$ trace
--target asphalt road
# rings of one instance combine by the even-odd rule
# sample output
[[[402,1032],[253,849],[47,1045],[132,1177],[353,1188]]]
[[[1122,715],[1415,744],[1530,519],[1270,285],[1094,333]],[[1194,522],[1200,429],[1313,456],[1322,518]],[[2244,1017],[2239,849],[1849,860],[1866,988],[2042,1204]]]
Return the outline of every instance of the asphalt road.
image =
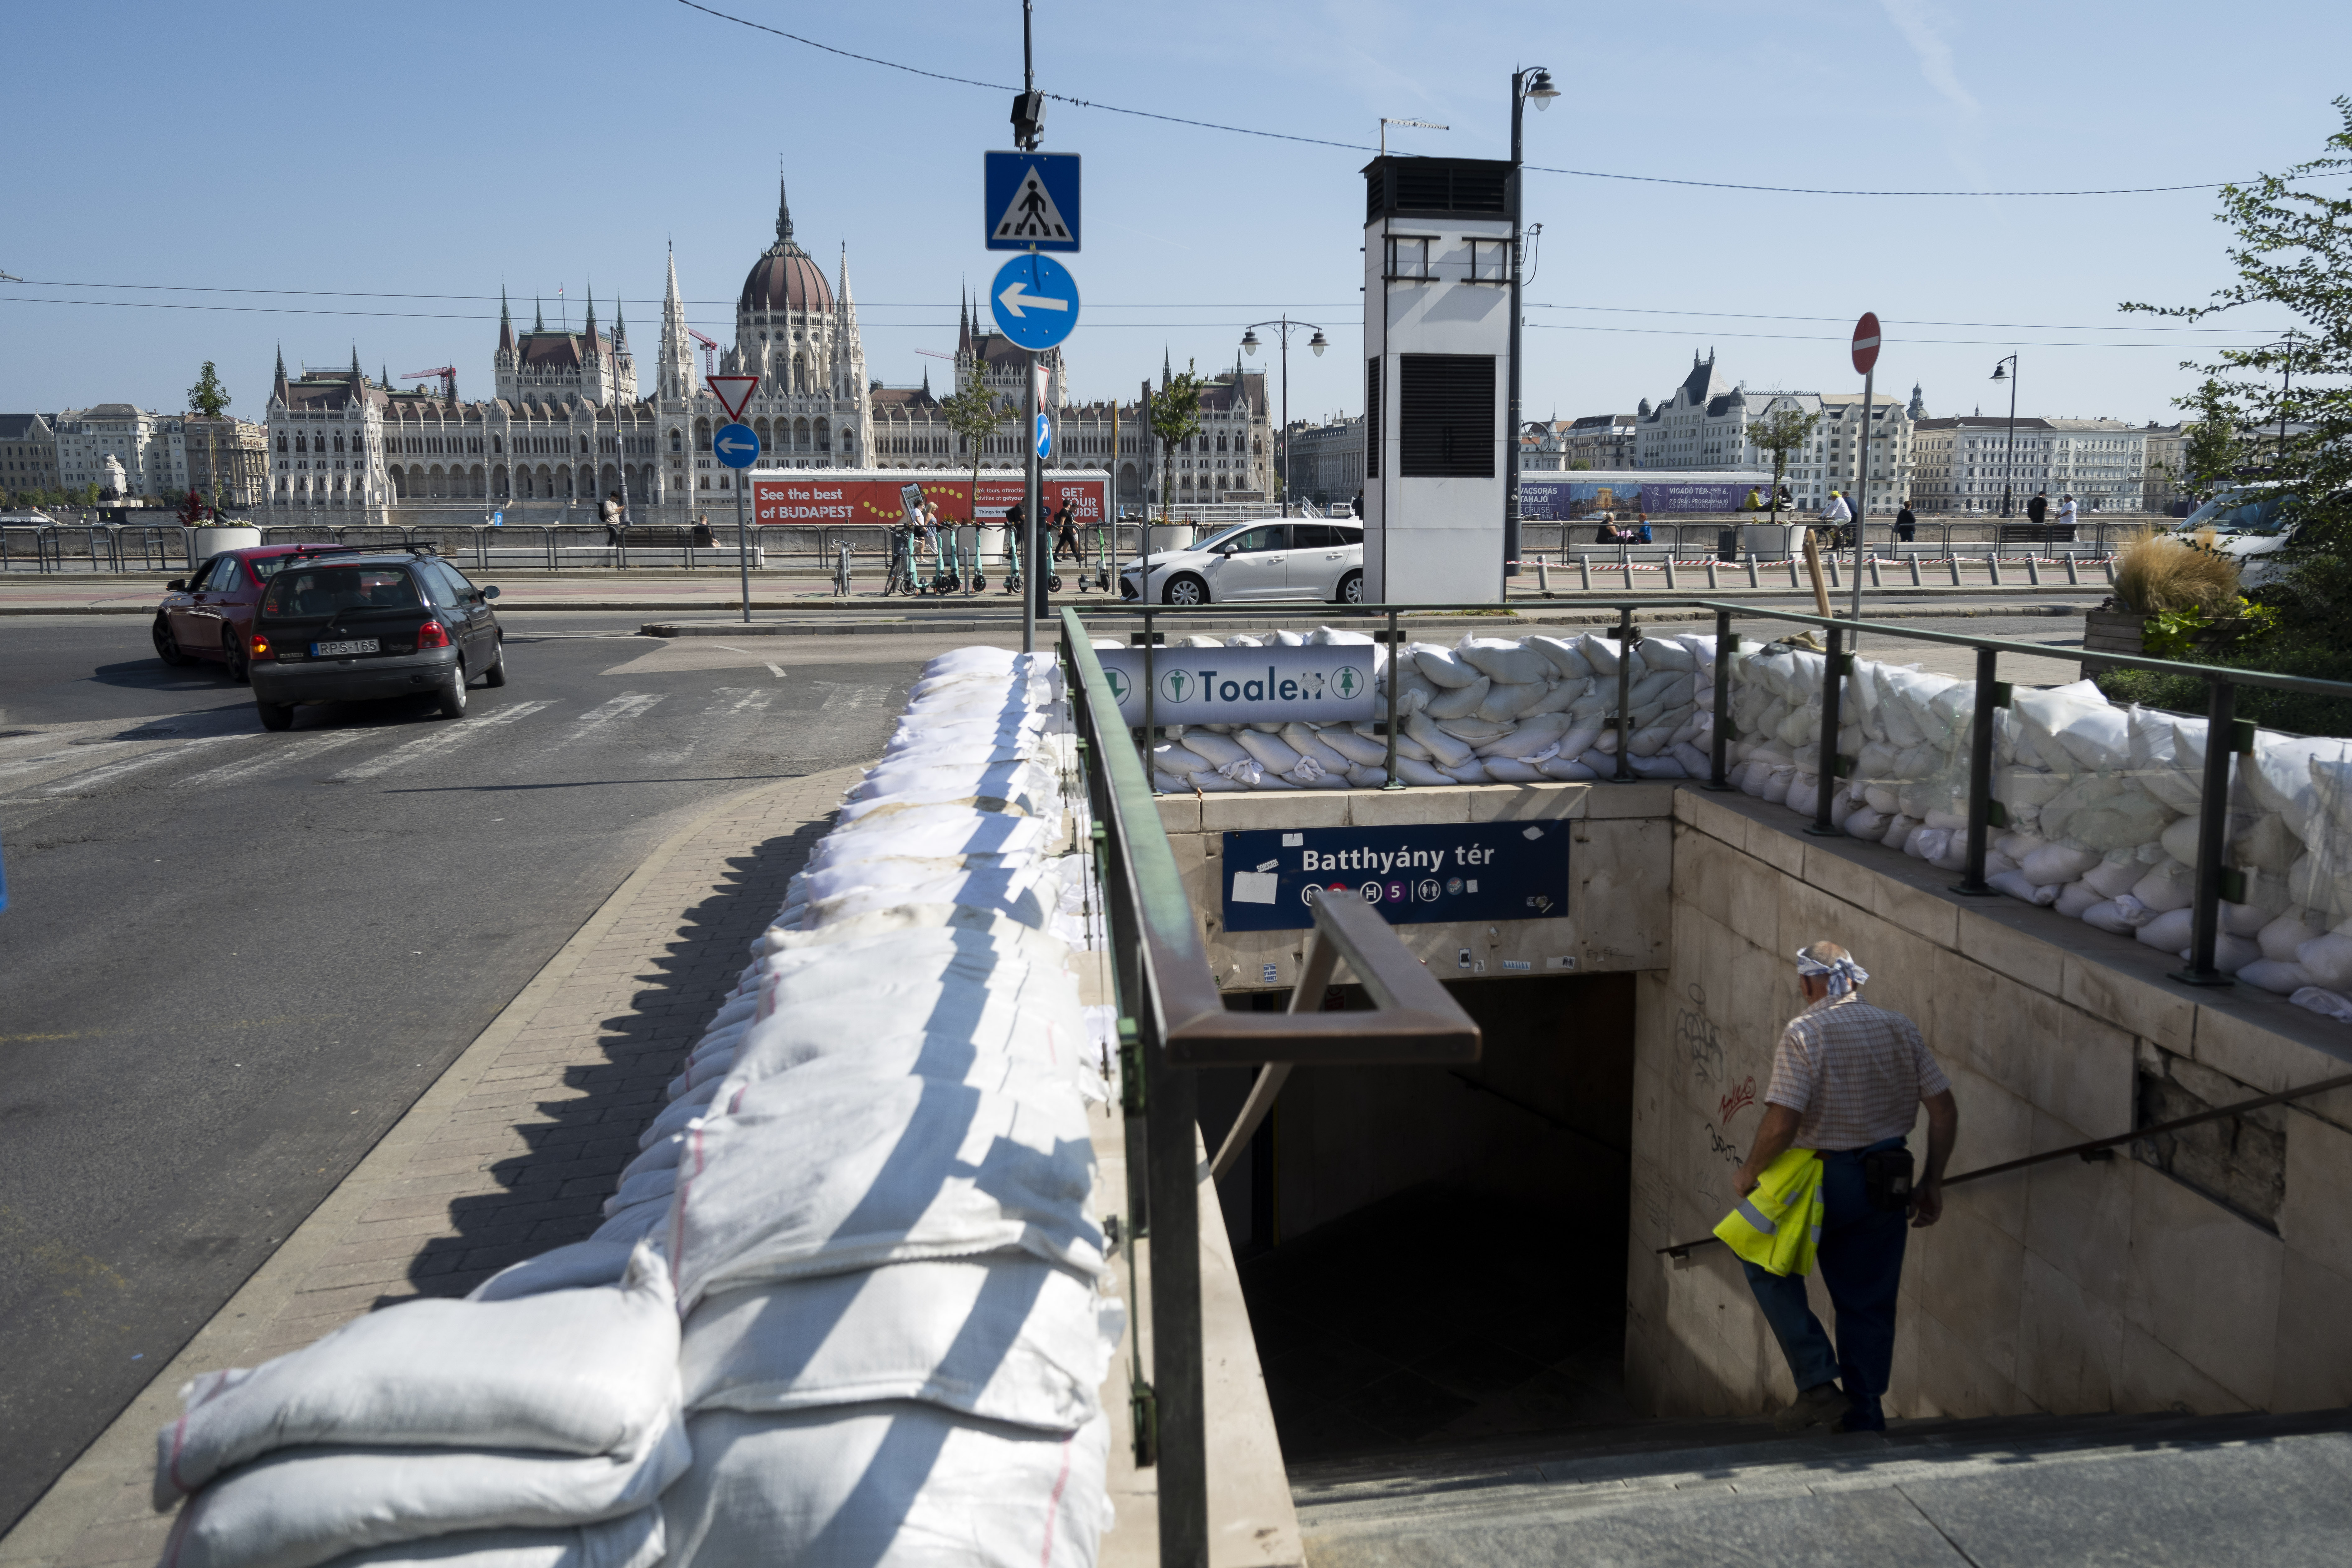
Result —
[[[210,665],[168,670],[152,656],[145,621],[123,616],[0,620],[0,829],[10,902],[0,927],[0,1525],[4,1531],[223,1303],[660,840],[703,806],[759,784],[872,758],[920,661],[970,636],[659,640],[629,636],[642,616],[548,614],[509,623],[508,687],[476,692],[468,718],[442,721],[422,700],[300,710],[292,733],[262,733],[247,695]]]

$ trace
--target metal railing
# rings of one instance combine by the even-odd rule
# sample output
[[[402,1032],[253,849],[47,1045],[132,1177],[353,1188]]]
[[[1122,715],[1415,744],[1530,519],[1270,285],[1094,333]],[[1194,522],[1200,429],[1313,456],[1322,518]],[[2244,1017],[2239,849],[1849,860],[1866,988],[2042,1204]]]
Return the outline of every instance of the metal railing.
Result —
[[[1457,1065],[1479,1059],[1480,1029],[1370,907],[1354,900],[1318,900],[1291,1011],[1280,1015],[1228,1011],[1211,970],[1198,918],[1182,883],[1147,775],[1079,616],[1065,609],[1061,647],[1081,753],[1111,960],[1128,1155],[1127,1236],[1152,1239],[1149,1308],[1152,1352],[1150,1381],[1137,1380],[1131,1406],[1137,1464],[1157,1468],[1160,1562],[1171,1568],[1207,1568],[1210,1548],[1203,1328],[1199,1245],[1196,1068],[1260,1065],[1260,1087],[1292,1064]],[[1322,991],[1342,960],[1374,1001],[1375,1012],[1321,1012]],[[1142,1342],[1139,1317],[1129,1329]]]
[[[188,531],[177,525],[0,525],[0,572],[29,570],[45,575],[77,571],[105,573],[181,570],[194,563],[188,558]]]

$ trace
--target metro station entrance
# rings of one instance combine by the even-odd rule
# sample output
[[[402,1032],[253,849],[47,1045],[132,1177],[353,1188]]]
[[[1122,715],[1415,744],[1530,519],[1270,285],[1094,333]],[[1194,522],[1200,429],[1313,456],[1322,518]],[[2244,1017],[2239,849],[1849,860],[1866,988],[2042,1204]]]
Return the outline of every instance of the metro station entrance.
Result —
[[[1617,974],[1465,980],[1448,986],[1486,1033],[1483,1060],[1465,1068],[1300,1068],[1219,1190],[1284,1454],[1289,1462],[1462,1447],[1625,1419],[1622,1373],[1635,976]],[[1239,1111],[1253,1075],[1228,1068],[1201,1075],[1202,1131],[1213,1151]],[[1235,1007],[1285,1009],[1287,992],[1231,996]],[[1359,1010],[1370,1005],[1355,987],[1334,987],[1326,1005]]]

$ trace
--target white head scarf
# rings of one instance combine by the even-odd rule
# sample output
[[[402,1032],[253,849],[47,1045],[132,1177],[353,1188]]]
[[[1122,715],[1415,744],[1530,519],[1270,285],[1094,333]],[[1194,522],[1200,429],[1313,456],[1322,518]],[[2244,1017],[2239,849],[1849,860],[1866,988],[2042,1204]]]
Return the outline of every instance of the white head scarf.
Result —
[[[1825,962],[1813,956],[1807,950],[1800,950],[1795,955],[1801,976],[1824,976],[1827,980],[1829,1000],[1835,1000],[1852,994],[1854,988],[1868,982],[1870,976],[1850,955],[1842,957],[1833,962]]]

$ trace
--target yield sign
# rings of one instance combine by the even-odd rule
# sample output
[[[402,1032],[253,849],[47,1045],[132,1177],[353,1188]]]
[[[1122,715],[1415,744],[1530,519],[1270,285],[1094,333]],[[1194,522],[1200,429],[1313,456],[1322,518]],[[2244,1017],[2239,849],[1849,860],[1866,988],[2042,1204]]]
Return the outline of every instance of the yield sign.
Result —
[[[726,409],[731,420],[740,420],[743,410],[761,380],[758,375],[711,375],[704,377],[706,384]]]
[[[1879,321],[1874,313],[1865,311],[1860,319],[1855,328],[1852,344],[1853,362],[1856,374],[1868,375],[1874,368],[1881,345],[1881,330]]]

